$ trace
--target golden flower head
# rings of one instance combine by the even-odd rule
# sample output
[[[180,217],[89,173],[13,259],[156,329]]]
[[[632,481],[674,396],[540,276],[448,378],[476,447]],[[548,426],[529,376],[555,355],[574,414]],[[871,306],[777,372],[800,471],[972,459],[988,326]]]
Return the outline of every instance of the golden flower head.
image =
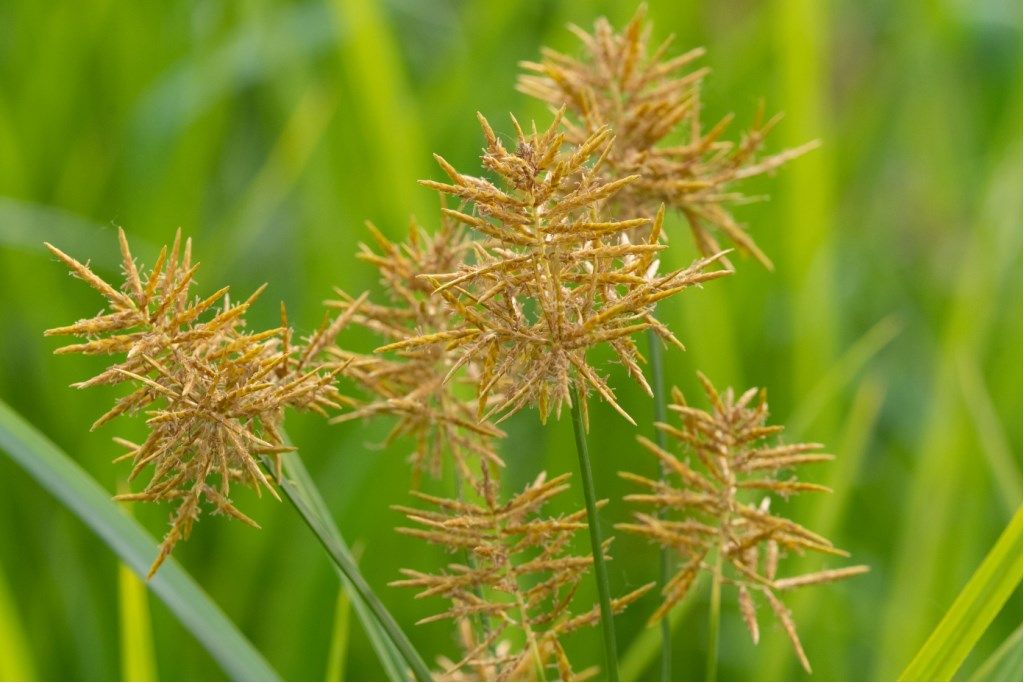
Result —
[[[438,575],[403,569],[406,578],[391,585],[419,588],[418,598],[443,597],[451,603],[448,609],[418,622],[427,623],[443,619],[454,619],[463,631],[464,657],[457,662],[448,661],[441,677],[451,680],[531,680],[542,669],[554,668],[563,680],[578,680],[559,641],[567,633],[599,623],[599,606],[575,615],[569,607],[579,583],[592,566],[593,557],[573,554],[570,550],[574,535],[587,529],[585,509],[556,518],[542,514],[542,507],[569,488],[567,474],[549,480],[544,473],[505,503],[498,499],[497,487],[485,465],[476,485],[477,502],[414,494],[432,509],[395,507],[417,526],[397,531],[464,554],[463,562],[451,563]],[[653,587],[653,582],[611,602],[614,612],[621,611]],[[525,643],[513,647],[518,632],[525,636]]]
[[[698,249],[707,257],[721,251],[715,233],[723,234],[739,249],[752,254],[768,268],[772,264],[726,207],[751,200],[733,187],[740,181],[770,171],[816,146],[816,142],[774,155],[760,156],[765,137],[778,121],[778,116],[765,121],[762,104],[751,127],[737,143],[721,140],[733,118],[730,114],[705,131],[701,122],[700,86],[709,69],[692,69],[693,62],[705,53],[701,47],[674,57],[668,57],[673,35],[651,49],[651,23],[645,23],[646,7],[641,5],[633,19],[618,33],[604,17],[597,20],[592,34],[576,26],[568,27],[583,42],[584,52],[580,59],[545,48],[540,62],[525,61],[520,64],[527,72],[518,79],[518,89],[557,108],[567,107],[573,118],[565,124],[567,140],[577,144],[607,126],[617,134],[604,166],[607,178],[637,174],[641,177],[616,195],[612,214],[625,218],[652,215],[662,203],[686,216]]]
[[[285,406],[321,412],[339,407],[340,396],[332,386],[333,373],[312,362],[338,330],[338,324],[323,328],[304,345],[289,346],[290,333],[284,328],[248,333],[242,317],[263,288],[241,303],[231,304],[227,286],[202,300],[190,292],[198,265],[191,264],[191,240],[181,243],[180,230],[170,250],[164,247],[151,271],[138,268],[123,231],[119,233],[125,281],[120,288],[113,287],[80,262],[47,243],[52,253],[107,300],[107,311],[65,327],[47,330],[46,335],[73,335],[84,341],[57,349],[56,354],[77,353],[121,356],[108,369],[74,387],[126,384],[133,389],[94,423],[93,430],[118,416],[146,411],[149,434],[142,444],[114,439],[129,451],[115,460],[132,460],[131,481],[148,467],[153,471],[143,491],[117,496],[120,500],[173,501],[178,505],[149,575],[153,575],[178,542],[188,536],[205,500],[215,511],[257,527],[257,523],[236,508],[229,498],[231,483],[242,483],[278,495],[260,466],[261,456],[288,451],[278,430]]]
[[[505,434],[494,425],[476,420],[474,403],[466,395],[475,393],[476,371],[472,363],[456,369],[457,352],[440,342],[387,354],[359,355],[335,346],[329,350],[339,364],[348,366],[344,373],[372,398],[331,420],[337,422],[378,415],[397,416],[397,421],[387,440],[411,435],[416,445],[410,457],[416,475],[425,470],[439,478],[446,453],[450,455],[463,478],[471,478],[470,460],[477,457],[496,465],[502,464],[494,443]],[[378,249],[361,243],[358,257],[376,267],[387,301],[379,304],[369,301],[366,295],[355,298],[336,288],[339,299],[325,302],[327,306],[351,317],[352,322],[372,331],[390,343],[425,334],[443,333],[448,330],[452,319],[443,299],[433,295],[434,286],[419,275],[457,269],[474,247],[465,230],[451,220],[445,220],[440,230],[431,235],[412,219],[406,241],[395,244],[371,224],[367,223]]]
[[[703,374],[699,376],[713,409],[706,411],[689,406],[678,389],[673,390],[674,403],[668,407],[681,418],[681,426],[657,423],[656,428],[679,442],[696,460],[681,460],[643,436],[637,440],[662,463],[663,470],[678,480],[678,486],[624,472],[620,476],[647,489],[648,493],[629,495],[625,500],[661,511],[660,515],[638,512],[634,523],[616,525],[619,530],[636,533],[679,553],[682,560],[677,572],[663,587],[664,604],[651,616],[650,623],[658,621],[689,592],[699,574],[705,571],[737,589],[742,616],[755,643],[760,639],[753,595],[761,595],[785,630],[804,669],[811,671],[790,614],[778,594],[800,587],[841,580],[868,571],[868,567],[859,565],[782,578],[778,574],[780,556],[789,550],[800,554],[810,551],[840,557],[849,556],[825,538],[788,519],[770,513],[771,497],[810,492],[829,492],[826,487],[781,475],[802,465],[832,460],[833,456],[821,453],[821,444],[774,444],[771,440],[783,427],[767,425],[768,408],[764,393],[752,388],[737,398],[730,388],[720,395]]]
[[[632,422],[618,403],[609,384],[587,360],[587,351],[600,343],[608,343],[627,372],[650,392],[639,365],[642,359],[631,336],[649,328],[671,343],[682,345],[653,315],[654,304],[689,287],[725,275],[727,270],[704,271],[719,255],[698,261],[689,267],[664,274],[656,272],[663,216],[608,222],[601,213],[604,202],[637,180],[637,176],[605,180],[602,169],[614,139],[607,129],[598,130],[580,144],[565,148],[558,115],[547,131],[525,133],[513,116],[516,133],[515,148],[508,151],[482,115],[478,116],[487,142],[482,164],[498,181],[462,174],[441,157],[434,155],[451,182],[421,181],[425,185],[461,200],[460,210],[445,208],[443,214],[469,227],[483,238],[473,244],[472,258],[455,270],[425,274],[458,322],[441,331],[391,343],[380,350],[408,350],[442,343],[459,352],[455,367],[472,362],[479,370],[479,415],[508,415],[529,404],[537,405],[544,420],[553,405],[559,413],[563,404],[571,404],[573,390],[594,391]],[[635,244],[626,234],[645,227],[645,240]]]

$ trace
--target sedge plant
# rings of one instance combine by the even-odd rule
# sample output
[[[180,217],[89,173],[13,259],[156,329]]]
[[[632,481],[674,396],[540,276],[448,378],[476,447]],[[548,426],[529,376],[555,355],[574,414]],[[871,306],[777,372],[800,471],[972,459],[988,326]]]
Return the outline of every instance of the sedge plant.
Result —
[[[118,498],[173,506],[170,528],[148,574],[153,575],[206,509],[257,526],[231,499],[232,485],[277,494],[278,481],[367,605],[408,666],[392,675],[449,680],[576,680],[587,675],[619,680],[614,617],[660,584],[662,603],[649,618],[662,628],[662,677],[671,678],[671,649],[666,615],[706,573],[711,579],[707,677],[715,678],[722,588],[736,588],[741,619],[758,642],[757,600],[763,601],[785,631],[803,668],[811,668],[781,595],[796,588],[850,578],[868,569],[860,564],[786,577],[781,568],[788,553],[846,557],[827,540],[772,509],[774,499],[827,490],[790,474],[800,466],[830,460],[817,444],[785,444],[768,421],[763,393],[718,391],[701,375],[711,409],[692,408],[677,389],[668,403],[661,348],[683,348],[675,332],[655,315],[658,304],[735,272],[727,251],[751,255],[770,269],[772,264],[731,211],[748,200],[736,184],[775,169],[813,145],[765,156],[764,137],[778,119],[763,120],[763,111],[736,143],[725,140],[729,116],[706,128],[701,121],[701,85],[708,71],[692,67],[701,50],[670,56],[671,37],[651,49],[652,30],[641,9],[619,33],[601,18],[591,33],[573,28],[585,47],[580,58],[545,50],[540,62],[524,62],[518,89],[551,105],[550,125],[524,127],[512,116],[513,138],[504,141],[482,114],[477,115],[484,143],[480,169],[465,173],[435,154],[444,179],[421,182],[441,196],[440,228],[433,232],[413,220],[403,242],[368,223],[371,240],[355,255],[379,271],[378,290],[354,295],[338,288],[321,326],[306,338],[295,338],[282,304],[280,327],[249,331],[243,317],[263,290],[236,304],[225,288],[203,297],[194,292],[191,242],[178,236],[150,268],[136,262],[121,231],[122,282],[115,287],[78,260],[49,245],[51,253],[106,300],[104,313],[46,332],[82,340],[56,352],[114,356],[107,370],[74,386],[126,385],[129,392],[95,423],[94,429],[117,417],[142,415],[148,432],[141,444],[117,439],[131,465],[126,479],[149,476],[142,489]],[[312,481],[284,476],[282,458],[293,450],[282,429],[285,412],[312,411],[331,421],[386,420],[392,427],[387,440],[409,443],[415,506],[395,505],[409,521],[398,533],[447,549],[454,557],[439,568],[400,568],[404,578],[391,582],[447,604],[419,622],[452,621],[461,650],[429,670],[335,538],[303,495],[316,493]],[[658,480],[621,473],[644,490],[625,497],[638,510],[615,528],[645,538],[660,549],[660,575],[615,597],[610,588],[611,541],[602,533],[588,440],[591,398],[638,426],[617,398],[614,383],[594,358],[597,347],[608,348],[615,363],[655,401],[655,440],[638,435],[638,451],[654,455],[663,472]],[[503,419],[534,408],[543,425],[569,411],[573,425],[584,508],[555,514],[547,509],[573,486],[571,474],[538,473],[514,494],[506,493]],[[663,268],[666,211],[685,218],[699,256],[686,268]],[[605,657],[602,669],[574,666],[562,637],[589,627],[599,633]],[[348,349],[339,338],[349,326],[371,332],[381,340],[373,353]],[[577,604],[577,589],[592,570],[597,590],[597,604]],[[426,490],[449,471],[460,483],[453,494],[435,495]],[[589,539],[589,553],[575,549],[577,536]],[[646,335],[646,358],[637,339]]]

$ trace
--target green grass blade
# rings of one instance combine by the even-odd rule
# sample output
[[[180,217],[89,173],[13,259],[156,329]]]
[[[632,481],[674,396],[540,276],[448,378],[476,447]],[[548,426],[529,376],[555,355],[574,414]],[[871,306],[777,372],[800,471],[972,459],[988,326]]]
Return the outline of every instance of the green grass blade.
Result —
[[[838,325],[835,241],[835,211],[838,180],[836,170],[838,148],[832,111],[828,104],[832,52],[825,37],[829,35],[831,15],[824,4],[815,0],[791,0],[777,4],[774,37],[778,61],[780,107],[785,110],[785,118],[780,125],[775,144],[793,147],[815,138],[827,142],[821,148],[788,165],[772,192],[779,202],[785,248],[775,259],[779,274],[791,287],[792,363],[794,378],[792,390],[796,396],[807,395],[834,360]],[[830,403],[822,412],[823,425],[830,430],[834,426],[839,411]]]
[[[986,557],[923,646],[900,676],[900,681],[950,681],[965,659],[1022,579],[1022,515],[1019,507],[1017,512]]]
[[[889,315],[878,322],[847,349],[839,359],[835,362],[801,401],[787,422],[787,433],[802,435],[827,406],[833,403],[877,354],[881,352],[900,332],[903,326],[898,317],[894,315]]]
[[[964,404],[977,436],[979,449],[988,462],[994,484],[998,491],[1006,513],[1011,513],[1021,499],[1021,477],[1017,468],[1016,459],[1004,433],[993,401],[986,387],[976,356],[963,354],[957,360],[959,382],[964,398]]]
[[[395,681],[407,680],[409,667],[405,659],[385,631],[367,604],[355,590],[345,573],[335,563],[335,568],[344,587],[347,591],[357,616],[389,679]],[[286,478],[293,484],[296,495],[300,495],[308,507],[318,518],[323,529],[329,534],[333,543],[351,558],[352,563],[356,564],[355,559],[334,522],[330,512],[300,457],[293,453],[282,455],[283,471]]]
[[[22,625],[12,600],[6,579],[0,570],[0,641],[3,645],[0,649],[0,681],[31,680],[36,679],[31,652]]]
[[[914,644],[922,642],[939,616],[938,607],[958,588],[950,580],[949,566],[971,567],[966,553],[979,553],[975,538],[968,537],[963,544],[949,544],[948,539],[967,532],[986,514],[972,505],[962,506],[963,482],[983,469],[972,448],[969,410],[965,407],[957,367],[959,357],[985,357],[1005,308],[1000,295],[1012,278],[1020,248],[1020,231],[1014,217],[1003,209],[1020,188],[1020,163],[1009,150],[994,163],[976,217],[972,220],[974,238],[966,242],[956,273],[949,276],[957,282],[951,292],[931,385],[920,390],[929,397],[918,436],[913,475],[901,489],[900,523],[896,526],[887,589],[890,594],[885,603],[874,649],[876,660],[874,678],[890,678],[912,657]]]
[[[419,680],[428,681],[432,679],[429,669],[408,638],[363,577],[350,550],[333,522],[324,502],[318,494],[300,458],[294,452],[283,455],[283,477],[277,480],[282,490],[325,549],[339,571],[342,580],[353,596],[353,604],[385,667],[394,680],[407,680],[412,674]],[[269,471],[274,472],[273,462],[268,456],[263,460]],[[375,637],[385,638],[389,645],[375,641]]]
[[[151,622],[145,584],[127,565],[119,562],[118,571],[119,599],[119,613],[121,633],[121,667],[122,681],[153,681],[158,679],[154,654]]]
[[[410,213],[421,215],[434,205],[429,194],[421,191],[414,182],[423,176],[422,166],[429,158],[420,131],[421,125],[416,98],[410,89],[409,76],[402,61],[400,42],[381,2],[377,0],[333,0],[330,4],[334,14],[338,34],[343,36],[338,42],[338,58],[351,92],[347,105],[366,145],[364,153],[371,155],[373,163],[367,164],[362,173],[366,191],[374,195],[385,225],[404,226]],[[468,115],[465,123],[472,129],[474,120]]]
[[[345,668],[348,650],[350,627],[351,601],[346,588],[340,587],[338,593],[325,678],[326,681],[344,681]]]
[[[157,543],[137,522],[124,514],[88,473],[7,405],[0,400],[0,449],[95,532],[138,576],[144,576],[158,551]],[[148,585],[220,665],[228,676],[236,680],[279,680],[279,676],[238,629],[210,599],[190,575],[174,559],[169,559]]]
[[[1024,679],[1024,668],[1021,663],[1024,658],[1024,642],[1022,642],[1022,630],[1024,630],[1024,624],[1016,628],[996,650],[984,661],[970,677],[969,681],[1018,681]]]

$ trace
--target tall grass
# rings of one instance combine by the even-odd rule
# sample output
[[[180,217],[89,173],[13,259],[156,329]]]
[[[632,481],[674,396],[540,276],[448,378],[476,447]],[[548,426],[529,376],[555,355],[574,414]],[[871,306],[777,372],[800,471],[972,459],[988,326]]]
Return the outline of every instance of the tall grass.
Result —
[[[707,98],[712,113],[752,117],[758,94],[788,115],[776,146],[819,136],[824,146],[758,186],[776,198],[738,211],[777,261],[778,274],[745,271],[662,313],[689,344],[687,353],[666,352],[666,376],[689,393],[697,365],[720,384],[769,385],[776,421],[789,423],[800,439],[826,441],[839,456],[832,474],[847,483],[828,503],[797,507],[798,521],[818,526],[875,571],[832,594],[842,619],[815,619],[807,605],[794,604],[806,648],[820,679],[897,676],[964,585],[1019,502],[1021,468],[1020,7],[1011,4],[656,2],[649,3],[658,31],[676,31],[680,45],[707,45],[714,76]],[[74,457],[110,493],[125,473],[110,466],[112,432],[81,433],[110,394],[85,401],[65,386],[94,367],[87,362],[52,364],[40,330],[74,319],[96,304],[36,247],[45,238],[110,269],[111,224],[125,225],[146,260],[177,226],[204,239],[206,277],[245,290],[270,279],[270,299],[285,299],[293,316],[312,325],[333,283],[355,293],[374,285],[372,273],[350,259],[365,217],[399,237],[411,209],[429,222],[434,198],[413,183],[429,171],[429,149],[445,149],[456,166],[472,166],[480,144],[464,113],[478,109],[498,121],[508,108],[543,113],[511,92],[518,59],[533,56],[541,43],[570,50],[565,20],[587,25],[601,11],[621,22],[633,9],[618,3],[297,2],[280,5],[7,1],[1,5],[0,42],[0,348],[0,396]],[[0,596],[0,632],[23,634],[4,641],[0,672],[47,678],[117,679],[122,674],[115,557],[7,458],[0,458],[0,561],[8,590]],[[288,505],[244,500],[265,525],[261,534],[215,522],[202,525],[179,560],[285,678],[319,678],[329,661],[338,579]],[[403,627],[427,613],[384,583],[396,577],[395,557],[414,567],[435,565],[441,556],[391,533],[408,484],[402,445],[378,450],[384,434],[377,425],[326,426],[299,417],[289,428],[347,540],[368,545],[360,568]],[[162,678],[219,678],[225,674],[159,601],[150,601],[155,656]],[[724,605],[719,676],[740,679],[801,676],[772,632],[755,651]],[[525,416],[511,421],[510,479],[544,467],[553,473],[576,469],[568,424],[546,436]],[[591,415],[596,488],[614,501],[600,514],[621,517],[613,457],[638,457],[632,434],[595,404]],[[676,679],[702,676],[706,602],[682,614],[674,628]],[[645,581],[656,555],[643,541],[618,538],[610,567],[611,592]],[[615,620],[624,675],[656,676],[658,661],[629,648],[654,597]],[[352,679],[384,676],[365,634],[353,619],[344,671]],[[1010,602],[979,642],[976,668],[1022,623],[1019,602]],[[841,364],[881,320],[898,320],[901,331],[856,364]],[[444,625],[407,628],[426,659],[452,648]],[[567,643],[575,661],[601,662],[599,642],[580,637]],[[651,421],[648,399],[624,387],[622,402],[641,424]],[[693,256],[686,239],[677,239],[666,259],[680,265]],[[161,531],[166,511],[135,511],[148,529]],[[374,342],[355,333],[347,343],[367,351]],[[837,371],[844,379],[815,394]],[[580,600],[597,596],[584,584]]]

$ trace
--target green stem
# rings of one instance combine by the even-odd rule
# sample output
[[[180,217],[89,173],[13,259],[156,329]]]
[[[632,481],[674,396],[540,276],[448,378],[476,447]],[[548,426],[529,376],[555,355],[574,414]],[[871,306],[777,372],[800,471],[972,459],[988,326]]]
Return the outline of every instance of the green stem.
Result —
[[[714,573],[712,577],[712,583],[710,600],[708,646],[707,657],[707,668],[706,681],[717,681],[718,651],[719,634],[720,628],[721,600],[722,552],[719,547]]]
[[[653,328],[648,328],[647,333],[648,350],[650,361],[653,396],[654,415],[657,422],[667,422],[667,409],[662,352],[662,343]],[[661,640],[660,681],[672,681],[671,625],[667,614],[660,622]],[[671,575],[669,550],[663,547],[659,550],[659,587],[664,588]],[[660,448],[667,451],[667,436],[661,429],[655,429],[655,441]],[[665,481],[666,467],[663,462],[660,469],[661,481]],[[659,510],[658,517],[662,516]]]
[[[583,399],[578,391],[574,387],[573,394],[572,414],[576,445],[585,497],[589,531],[598,591],[606,664],[606,681],[619,681],[612,606],[606,565],[604,557],[603,540],[598,517],[597,501],[587,447],[585,430],[581,412],[581,403]]]
[[[315,502],[308,499],[300,484],[286,475],[276,481],[281,489],[320,542],[336,566],[371,612],[393,646],[400,654],[418,681],[433,681],[432,674],[406,635],[363,577],[350,551],[332,530],[315,507]],[[268,471],[275,472],[273,460],[268,456],[264,456],[263,462]],[[282,456],[286,460],[298,460],[293,452]]]

